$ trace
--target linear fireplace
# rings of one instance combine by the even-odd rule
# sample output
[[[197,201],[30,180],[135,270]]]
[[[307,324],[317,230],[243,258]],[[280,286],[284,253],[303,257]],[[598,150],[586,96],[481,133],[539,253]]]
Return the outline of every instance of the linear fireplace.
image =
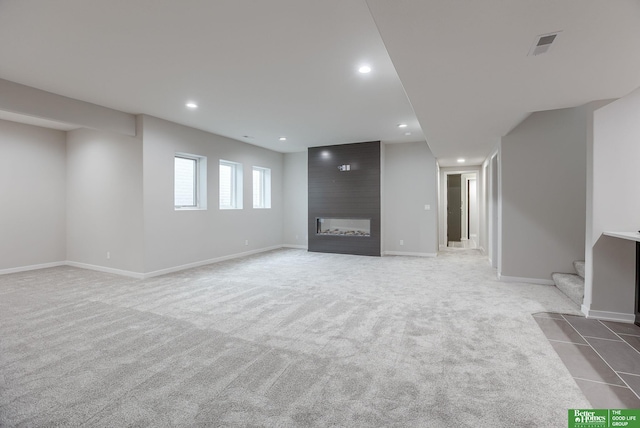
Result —
[[[316,234],[321,235],[342,236],[371,237],[371,219],[339,218],[316,218]]]

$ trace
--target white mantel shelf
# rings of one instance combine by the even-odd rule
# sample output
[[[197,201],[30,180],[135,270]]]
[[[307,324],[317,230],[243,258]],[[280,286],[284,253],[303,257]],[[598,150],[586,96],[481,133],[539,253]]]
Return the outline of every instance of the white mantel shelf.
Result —
[[[604,235],[617,238],[634,241],[639,242],[640,242],[640,233],[636,232],[616,232],[606,231],[602,233]]]

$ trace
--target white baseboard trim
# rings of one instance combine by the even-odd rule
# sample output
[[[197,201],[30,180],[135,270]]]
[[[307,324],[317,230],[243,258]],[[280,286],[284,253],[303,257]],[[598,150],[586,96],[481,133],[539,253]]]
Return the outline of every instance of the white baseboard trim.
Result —
[[[273,246],[229,255],[187,264],[164,269],[159,270],[143,274],[142,278],[144,279],[158,276],[170,273],[172,273],[188,269],[221,262],[234,259],[274,250],[282,248],[284,245],[276,245],[278,246]]]
[[[616,312],[603,311],[591,310],[586,306],[582,304],[581,309],[582,313],[585,314],[586,318],[590,318],[608,321],[627,323],[633,324],[635,321],[635,314],[620,313]]]
[[[301,249],[307,250],[309,246],[305,245],[300,245],[288,244],[284,244],[280,247],[282,248],[286,248]]]
[[[437,257],[437,253],[425,253],[411,252],[389,251],[384,251],[383,254],[385,256],[403,256],[424,257]]]
[[[58,262],[53,262],[41,264],[32,265],[24,266],[13,268],[9,268],[0,270],[0,275],[10,274],[15,273],[30,271],[54,267],[63,266],[68,263],[64,261],[60,261]]]
[[[118,275],[139,279],[145,279],[165,274],[224,261],[248,256],[278,249],[285,247],[306,249],[306,246],[295,247],[284,245],[278,245],[249,251],[220,257],[212,259],[191,263],[147,273],[136,272],[72,261],[64,261],[33,265],[4,269],[0,270],[0,275],[29,271],[47,268],[63,266],[68,266]]]
[[[530,278],[520,277],[505,276],[498,273],[498,280],[502,282],[509,282],[526,283],[542,285],[555,285],[554,281],[549,279]]]
[[[137,272],[129,271],[113,268],[96,265],[87,264],[73,261],[67,261],[65,264],[68,266],[84,269],[97,271],[107,273],[119,275],[133,278],[138,279],[143,279],[145,274]]]

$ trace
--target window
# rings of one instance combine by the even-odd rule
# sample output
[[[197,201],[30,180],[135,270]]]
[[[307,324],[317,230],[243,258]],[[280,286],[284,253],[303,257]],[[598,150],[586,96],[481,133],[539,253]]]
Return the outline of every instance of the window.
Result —
[[[259,167],[253,166],[253,208],[271,208],[271,169]]]
[[[206,158],[194,155],[179,153],[174,157],[174,209],[206,209]]]
[[[220,209],[243,209],[242,196],[242,164],[237,163],[224,160],[220,160],[219,165],[219,205]]]

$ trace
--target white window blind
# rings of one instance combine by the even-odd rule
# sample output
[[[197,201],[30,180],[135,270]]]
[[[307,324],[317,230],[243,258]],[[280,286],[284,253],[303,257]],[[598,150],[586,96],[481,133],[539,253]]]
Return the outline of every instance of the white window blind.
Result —
[[[197,207],[197,160],[195,159],[176,156],[175,159],[175,186],[174,199],[175,207]]]
[[[174,208],[177,210],[189,210],[193,209],[204,210],[207,208],[207,179],[206,175],[207,167],[207,161],[206,157],[184,153],[176,153],[174,159]]]
[[[220,160],[219,167],[219,205],[220,209],[242,209],[242,165],[238,163],[222,160]]]
[[[271,170],[267,168],[257,167],[253,166],[253,208],[271,208]]]

